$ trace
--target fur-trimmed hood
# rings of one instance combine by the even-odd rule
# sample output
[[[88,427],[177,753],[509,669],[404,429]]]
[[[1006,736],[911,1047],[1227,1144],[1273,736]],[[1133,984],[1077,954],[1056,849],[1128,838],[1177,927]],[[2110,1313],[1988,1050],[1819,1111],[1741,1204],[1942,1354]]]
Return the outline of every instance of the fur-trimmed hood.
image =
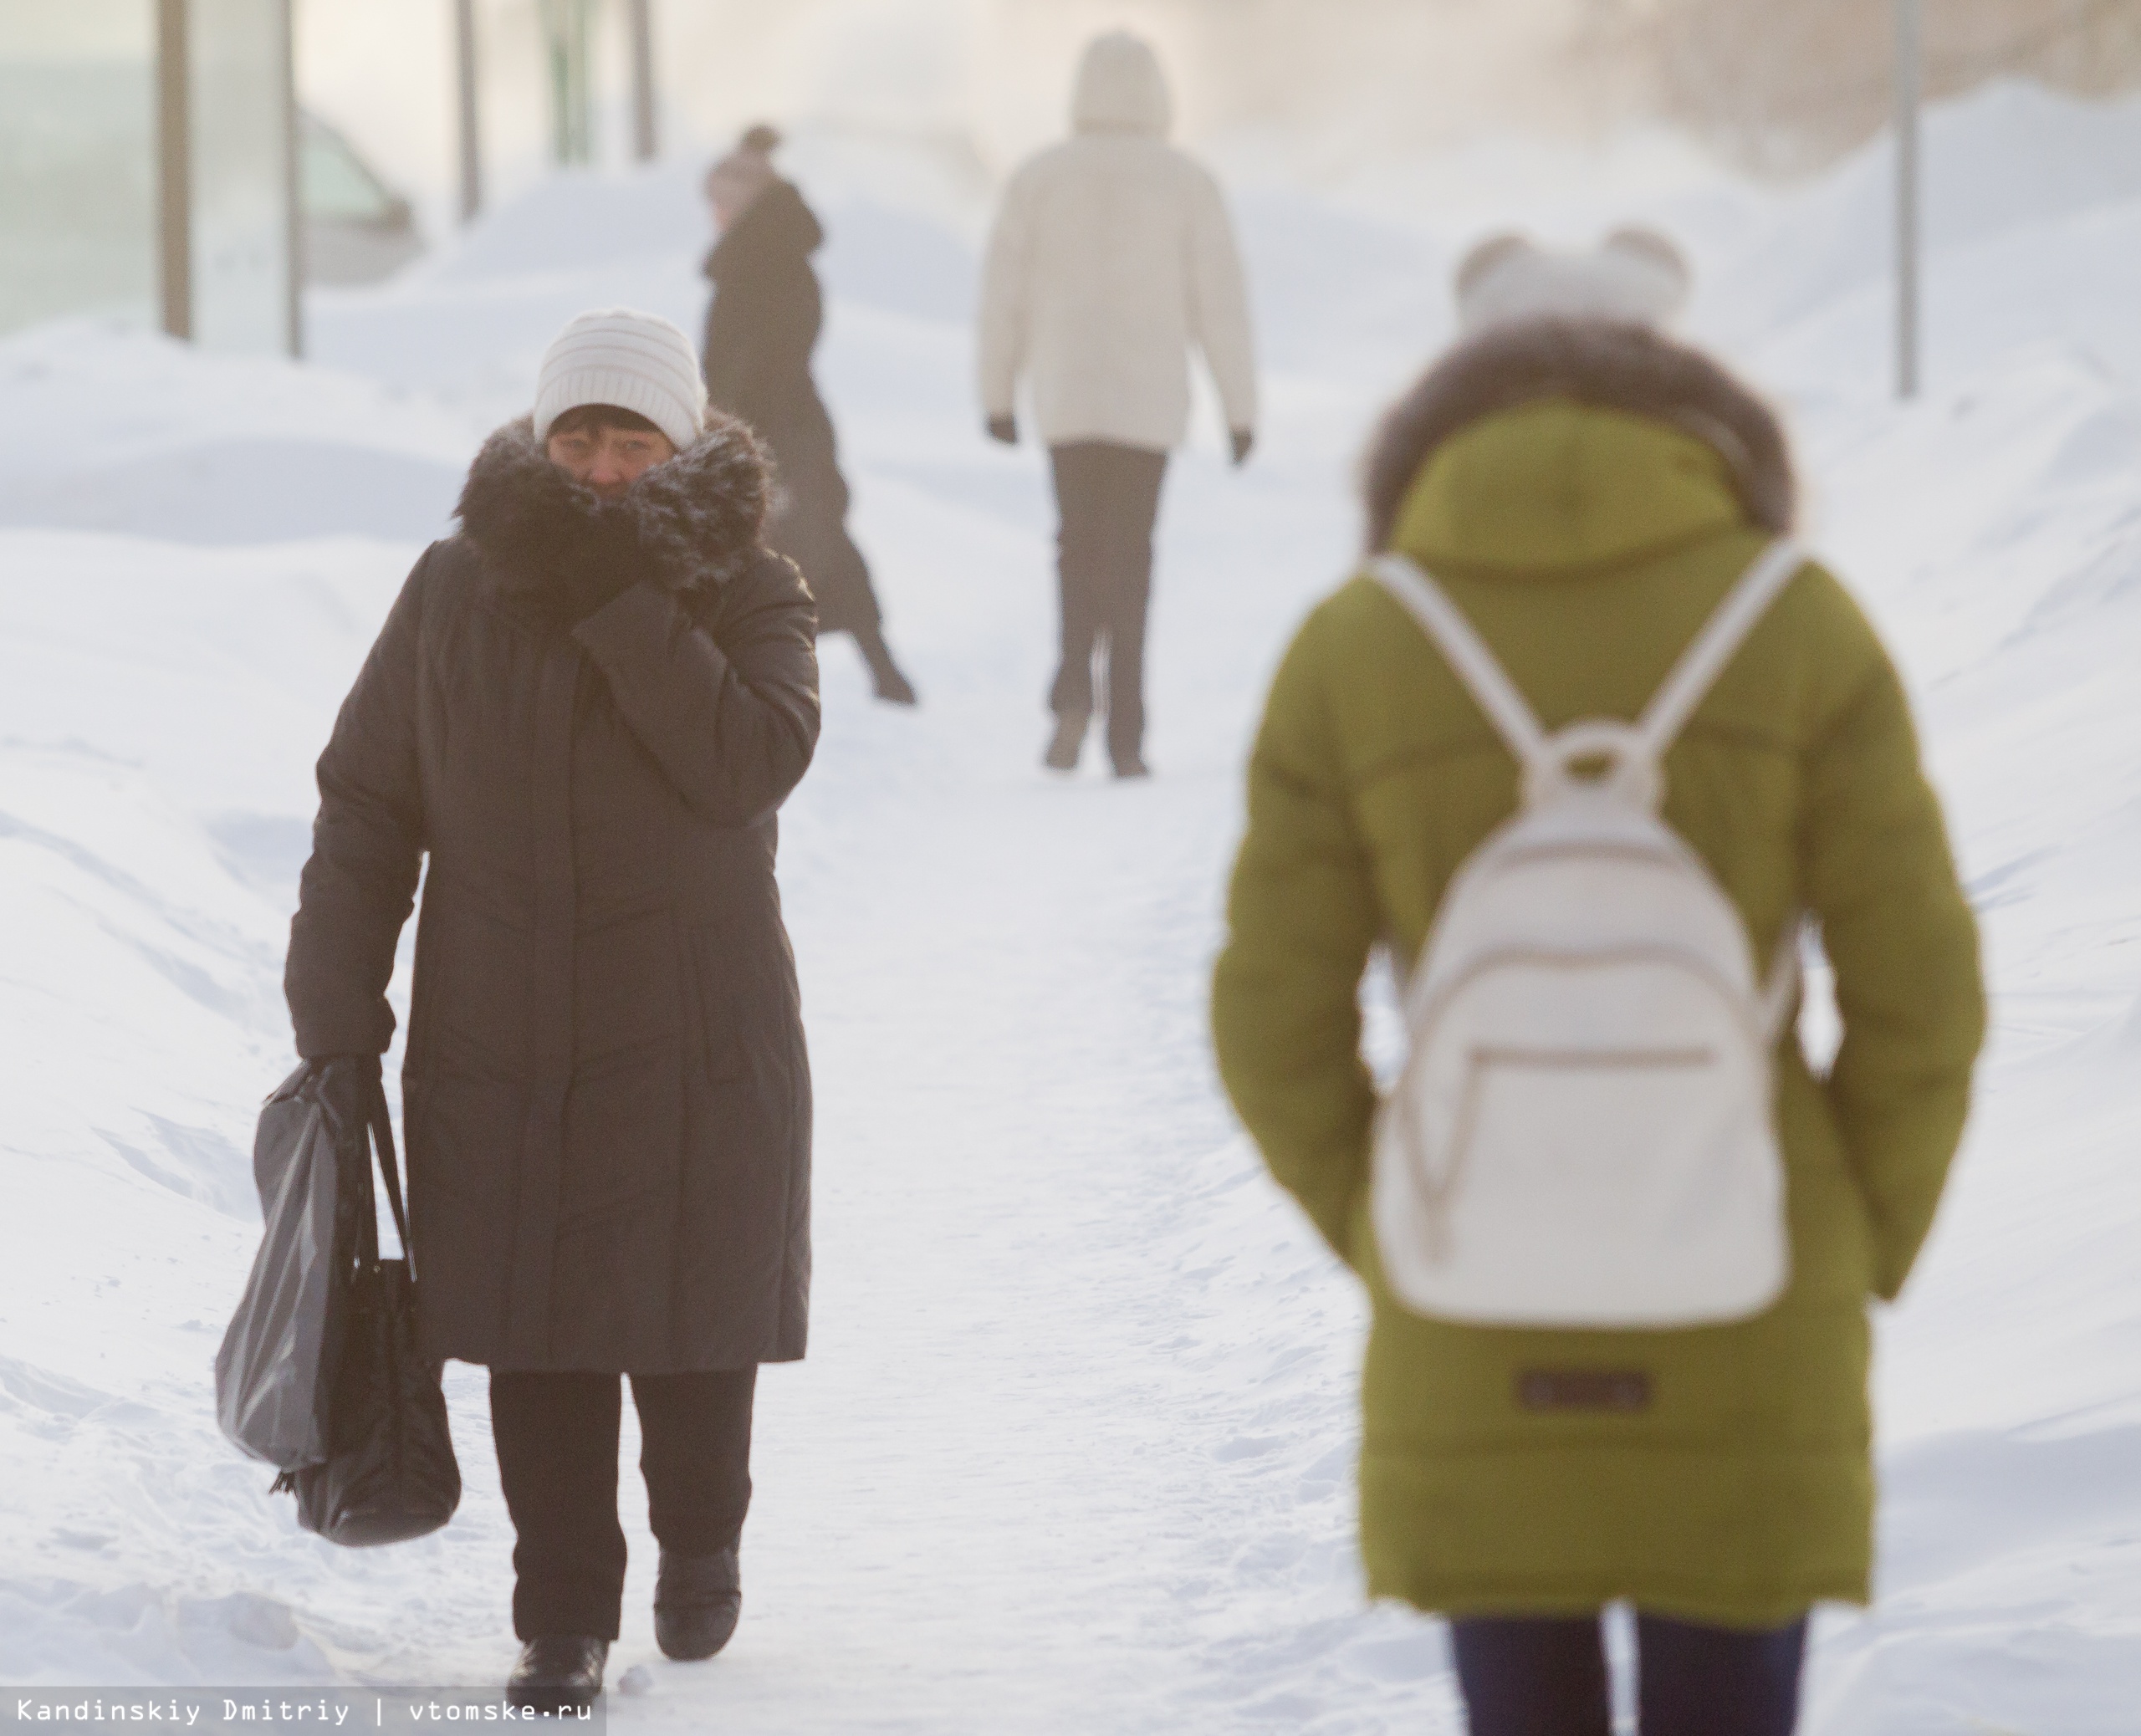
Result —
[[[1368,546],[1372,552],[1386,549],[1409,491],[1435,452],[1455,434],[1488,416],[1529,404],[1560,399],[1664,421],[1707,443],[1724,457],[1750,523],[1777,536],[1790,533],[1796,513],[1796,483],[1786,442],[1775,415],[1719,365],[1694,349],[1645,327],[1599,320],[1541,319],[1498,327],[1459,345],[1436,365],[1386,416],[1363,467]]]
[[[605,500],[549,460],[526,416],[495,431],[473,462],[457,509],[465,535],[482,552],[491,580],[505,592],[539,593],[572,587],[575,575],[596,569],[614,573],[626,562],[635,576],[676,592],[719,587],[744,571],[760,552],[771,483],[768,455],[747,424],[716,412],[701,438],[673,458],[645,472],[616,500]]]

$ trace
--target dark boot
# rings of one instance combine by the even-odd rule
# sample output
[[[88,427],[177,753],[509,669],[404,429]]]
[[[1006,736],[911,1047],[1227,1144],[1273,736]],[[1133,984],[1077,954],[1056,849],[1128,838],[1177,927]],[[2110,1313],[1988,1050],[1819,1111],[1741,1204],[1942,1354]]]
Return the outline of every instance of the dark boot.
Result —
[[[577,1636],[539,1636],[527,1642],[508,1682],[508,1703],[517,1708],[552,1714],[586,1711],[601,1693],[609,1642],[599,1638]]]
[[[665,1548],[661,1552],[654,1606],[657,1636],[662,1652],[674,1660],[692,1661],[712,1657],[728,1642],[738,1622],[741,1607],[739,1550],[733,1546],[708,1555],[683,1556]]]
[[[919,703],[916,690],[896,663],[881,635],[861,631],[855,636],[872,675],[875,697],[884,702],[912,707]]]
[[[1133,753],[1126,758],[1117,758],[1114,763],[1114,774],[1119,779],[1135,779],[1148,778],[1151,771],[1140,755]]]
[[[1060,715],[1055,733],[1045,754],[1044,764],[1051,770],[1067,772],[1076,770],[1090,721],[1089,714],[1073,712]]]

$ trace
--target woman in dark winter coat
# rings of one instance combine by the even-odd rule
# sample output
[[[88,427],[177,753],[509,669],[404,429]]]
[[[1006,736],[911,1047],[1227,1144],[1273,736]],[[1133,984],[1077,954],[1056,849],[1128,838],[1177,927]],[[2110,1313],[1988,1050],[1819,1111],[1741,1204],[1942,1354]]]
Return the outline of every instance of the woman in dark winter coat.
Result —
[[[575,319],[545,356],[534,416],[498,431],[475,460],[460,503],[461,530],[419,559],[344,707],[318,770],[322,800],[288,960],[287,991],[302,1056],[378,1059],[395,1024],[385,993],[426,860],[405,1081],[414,1260],[428,1353],[487,1365],[502,1482],[516,1529],[517,1698],[592,1699],[618,1626],[626,1548],[616,1509],[621,1374],[632,1376],[660,1566],[657,1634],[672,1657],[709,1656],[734,1627],[755,1365],[803,1356],[809,1276],[810,1085],[795,971],[775,883],[776,812],[810,764],[820,728],[812,599],[793,564],[762,546],[768,467],[748,428],[704,410],[697,360],[682,333],[653,316],[616,310]]]
[[[716,286],[703,344],[706,384],[712,404],[749,423],[772,450],[778,472],[769,540],[800,567],[819,603],[821,631],[850,632],[868,662],[880,699],[912,705],[917,695],[886,644],[867,565],[845,526],[851,495],[838,466],[834,427],[812,378],[810,363],[822,324],[822,298],[810,258],[824,241],[822,228],[793,185],[776,176],[769,155],[779,140],[773,129],[759,125],[708,174],[705,188],[722,235],[705,262],[704,273]]]

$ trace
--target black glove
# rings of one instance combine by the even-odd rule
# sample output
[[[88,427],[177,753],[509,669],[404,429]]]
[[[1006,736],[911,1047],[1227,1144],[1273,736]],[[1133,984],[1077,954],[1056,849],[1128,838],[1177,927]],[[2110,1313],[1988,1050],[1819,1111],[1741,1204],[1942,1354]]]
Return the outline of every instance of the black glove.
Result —
[[[381,1060],[378,1054],[340,1054],[309,1059],[306,1080],[300,1090],[309,1091],[324,1107],[340,1138],[360,1138],[362,1130],[369,1126],[381,1089]]]
[[[637,561],[591,556],[560,570],[553,595],[559,618],[570,625],[575,625],[606,606],[637,581]]]
[[[1004,445],[1015,446],[1018,442],[1018,431],[1014,417],[1011,414],[992,415],[986,421],[986,431],[990,438]]]
[[[1250,455],[1254,447],[1255,437],[1253,429],[1238,428],[1230,431],[1232,462],[1238,467],[1244,464]]]

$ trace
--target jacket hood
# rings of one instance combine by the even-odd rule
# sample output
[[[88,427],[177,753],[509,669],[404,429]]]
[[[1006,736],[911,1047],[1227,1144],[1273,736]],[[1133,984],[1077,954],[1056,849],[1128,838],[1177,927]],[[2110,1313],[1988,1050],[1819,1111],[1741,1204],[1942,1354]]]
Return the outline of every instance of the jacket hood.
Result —
[[[769,259],[784,256],[805,261],[823,244],[824,228],[792,182],[775,179],[760,192],[722,235],[703,263],[704,275],[718,285],[734,275],[749,273]]]
[[[1590,320],[1535,320],[1495,329],[1452,350],[1388,414],[1368,456],[1365,480],[1370,549],[1398,548],[1424,561],[1504,569],[1564,569],[1614,564],[1738,525],[1786,535],[1794,523],[1796,486],[1786,443],[1775,415],[1713,360],[1650,329]]]
[[[1072,110],[1073,129],[1079,133],[1121,133],[1160,138],[1166,136],[1172,125],[1172,101],[1165,74],[1152,49],[1141,38],[1126,32],[1112,32],[1095,38],[1087,47],[1077,74]]]
[[[626,562],[641,577],[674,592],[719,587],[749,568],[760,550],[769,488],[768,459],[753,432],[740,421],[713,411],[707,431],[677,457],[646,472],[616,500],[605,500],[549,460],[525,417],[491,435],[473,464],[457,508],[464,534],[484,556],[488,575],[500,590],[524,594],[559,590],[570,585],[574,574],[597,567],[612,573]]]

